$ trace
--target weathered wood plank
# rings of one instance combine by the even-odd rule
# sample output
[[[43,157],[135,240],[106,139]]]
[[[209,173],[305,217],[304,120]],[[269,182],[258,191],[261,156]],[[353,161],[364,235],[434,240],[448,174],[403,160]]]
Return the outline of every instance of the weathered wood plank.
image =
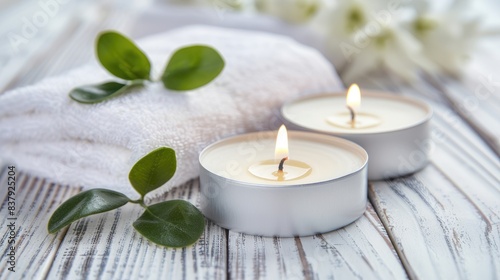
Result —
[[[422,171],[407,177],[389,181],[373,182],[369,189],[370,198],[395,243],[400,257],[412,279],[497,279],[500,275],[500,203],[500,163],[498,159],[482,140],[461,120],[449,110],[434,104],[436,110],[432,128],[433,136],[430,165]]]
[[[500,155],[500,134],[498,133],[499,121],[500,101],[497,94],[500,89],[500,84],[493,79],[493,75],[479,72],[475,72],[474,75],[467,76],[467,81],[459,81],[448,78],[428,78],[429,82],[438,89],[447,102],[462,119],[468,123],[470,127],[474,129],[476,133],[480,135],[497,155]]]
[[[229,231],[229,278],[240,279],[350,279],[354,278],[363,279],[403,279],[407,276],[385,231],[373,208],[369,205],[364,215],[354,223],[338,230],[323,234],[306,237],[286,238],[253,236]]]
[[[133,229],[132,224],[143,212],[142,207],[131,204],[114,211],[83,219],[71,225],[60,248],[48,277],[50,279],[195,279],[225,279],[226,275],[227,246],[226,231],[210,222],[206,223],[205,232],[199,241],[190,247],[172,249],[155,245],[140,235]],[[159,200],[184,199],[196,204],[199,199],[199,180],[192,180],[185,185],[172,190]]]
[[[364,86],[373,88],[382,87],[387,90],[424,98],[434,107],[435,114],[432,123],[432,140],[429,144],[431,163],[427,168],[413,176],[385,182],[374,182],[369,189],[369,197],[385,225],[411,278],[418,279],[498,279],[500,275],[500,206],[500,165],[495,144],[498,138],[498,114],[499,98],[490,91],[499,87],[492,75],[483,76],[479,70],[475,75],[469,75],[461,82],[446,79],[429,83],[429,79],[420,81],[417,85],[402,85],[394,81],[376,82],[365,79]],[[455,109],[450,109],[442,104],[454,105]],[[483,61],[480,65],[492,65]],[[460,117],[466,117],[466,122]]]
[[[500,271],[500,265],[498,261],[500,257],[500,230],[498,214],[499,208],[494,206],[488,209],[483,205],[479,205],[475,198],[467,195],[462,192],[443,175],[435,166],[431,165],[417,175],[410,177],[387,182],[375,182],[370,189],[370,197],[381,214],[381,218],[390,230],[390,234],[397,245],[399,256],[405,264],[408,272],[412,278],[419,279],[497,279]],[[500,201],[498,193],[490,193],[483,194],[493,196],[490,200]]]
[[[2,205],[0,211],[2,214],[2,220],[0,221],[1,237],[1,246],[0,279],[44,279],[50,268],[53,260],[62,241],[64,231],[54,235],[48,234],[47,227],[48,220],[51,214],[57,207],[62,202],[73,195],[78,193],[79,189],[50,183],[42,179],[33,178],[23,174],[16,170],[16,188],[15,197],[16,207],[15,214],[16,220],[7,220],[7,217],[11,217],[8,212],[7,193],[7,177],[6,167],[1,169],[0,187],[0,196],[2,200]],[[9,264],[7,262],[7,251],[9,231],[7,225],[11,222],[15,222],[16,229],[15,244],[15,253],[16,257],[15,272],[8,271]]]

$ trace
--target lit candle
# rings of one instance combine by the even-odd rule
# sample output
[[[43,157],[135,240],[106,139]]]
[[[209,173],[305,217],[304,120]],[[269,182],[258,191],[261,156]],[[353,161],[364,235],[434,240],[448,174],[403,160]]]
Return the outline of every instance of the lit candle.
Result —
[[[330,116],[325,119],[331,124],[343,128],[357,128],[357,129],[377,126],[381,123],[381,119],[376,115],[365,112],[360,112],[359,110],[361,106],[361,93],[359,88],[357,84],[353,84],[349,89],[346,96],[346,106],[349,112],[342,111],[337,113]]]
[[[359,146],[347,140],[319,134],[293,131],[286,132],[284,125],[276,136],[276,132],[262,132],[246,134],[225,139],[208,146],[200,153],[200,183],[202,194],[202,210],[207,217],[223,227],[245,233],[269,236],[286,236],[307,235],[330,231],[352,222],[364,213],[366,205],[366,166],[368,159],[366,152]]]
[[[266,160],[253,164],[247,170],[253,175],[260,178],[276,181],[281,181],[299,179],[310,174],[312,169],[307,163],[289,158],[288,143],[288,139],[286,127],[283,124],[278,131],[275,148],[275,156],[274,160]],[[286,162],[286,170],[285,167],[285,160]]]
[[[348,139],[361,145],[369,153],[368,179],[375,180],[401,176],[414,172],[424,167],[428,158],[427,152],[429,145],[429,121],[432,115],[432,111],[428,105],[416,99],[391,94],[362,91],[354,84],[349,90],[347,94],[326,94],[306,97],[291,102],[282,106],[282,115],[285,122],[292,128],[324,133]]]

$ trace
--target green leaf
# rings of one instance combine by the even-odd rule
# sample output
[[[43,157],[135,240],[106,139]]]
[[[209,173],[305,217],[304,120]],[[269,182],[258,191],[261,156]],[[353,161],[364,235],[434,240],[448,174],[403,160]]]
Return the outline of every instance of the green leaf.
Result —
[[[149,192],[161,186],[171,179],[176,170],[176,159],[175,152],[172,148],[162,147],[151,152],[139,160],[132,168],[129,174],[129,179],[132,185],[141,195],[143,197]]]
[[[212,48],[207,46],[196,45],[179,49],[172,56],[162,76],[163,83],[166,88],[174,90],[191,90],[205,85],[217,77],[223,69],[225,64],[220,54]]]
[[[120,78],[127,80],[135,80],[140,79],[149,81],[151,68],[150,62],[146,55],[128,38],[114,31],[108,31],[100,34],[97,40],[96,50],[98,58],[102,65],[112,74]]]
[[[72,90],[69,94],[72,99],[81,103],[95,103],[100,102],[105,100],[119,95],[136,86],[142,85],[142,81],[134,81],[131,83],[126,84],[115,82],[107,82],[100,84],[80,86]]]
[[[104,189],[92,189],[80,193],[70,198],[57,208],[50,218],[48,225],[48,229],[49,233],[54,233],[75,221],[83,217],[108,211],[121,207],[130,201],[129,198],[121,193],[115,191]]]
[[[179,200],[172,200],[155,204],[147,207],[145,212],[133,223],[134,228],[142,235],[151,241],[159,245],[170,247],[184,247],[195,243],[199,238],[203,232],[204,228],[204,216],[196,207],[187,201]]]

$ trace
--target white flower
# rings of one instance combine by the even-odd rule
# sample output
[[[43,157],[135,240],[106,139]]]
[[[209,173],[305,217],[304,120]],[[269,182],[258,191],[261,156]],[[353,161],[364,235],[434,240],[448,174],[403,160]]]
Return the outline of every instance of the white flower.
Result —
[[[481,34],[478,20],[467,18],[466,13],[468,11],[467,6],[464,1],[453,1],[445,11],[432,11],[427,2],[422,2],[415,6],[417,12],[417,16],[411,23],[410,28],[415,35],[423,43],[423,52],[435,65],[437,69],[453,75],[459,75],[461,70],[472,52]]]
[[[385,25],[381,25],[379,33],[369,36],[362,30],[355,34],[355,37],[365,37],[365,43],[360,46],[351,46],[353,54],[352,58],[345,68],[340,74],[346,83],[355,82],[357,78],[374,70],[379,70],[381,66],[393,74],[398,76],[408,82],[416,80],[420,69],[424,69],[431,72],[432,66],[430,63],[422,54],[422,47],[419,41],[415,38],[406,30],[394,24],[389,24]]]
[[[422,55],[422,47],[419,41],[409,32],[401,27],[401,17],[405,8],[388,1],[358,0],[340,0],[332,9],[320,14],[315,22],[315,27],[328,37],[329,57],[341,75],[345,82],[354,82],[362,76],[383,67],[407,81],[415,80],[420,69],[431,69],[431,65]]]
[[[348,45],[355,45],[353,36],[370,22],[376,22],[374,15],[376,11],[383,10],[383,1],[359,0],[341,0],[331,7],[325,7],[318,15],[312,23],[313,27],[327,38],[326,44],[329,52],[328,54],[329,58],[338,69],[342,68],[351,58],[352,53],[349,52]]]
[[[312,18],[316,13],[320,7],[321,3],[321,0],[256,0],[255,4],[258,11],[272,15],[278,17],[287,21],[297,23],[306,21]]]

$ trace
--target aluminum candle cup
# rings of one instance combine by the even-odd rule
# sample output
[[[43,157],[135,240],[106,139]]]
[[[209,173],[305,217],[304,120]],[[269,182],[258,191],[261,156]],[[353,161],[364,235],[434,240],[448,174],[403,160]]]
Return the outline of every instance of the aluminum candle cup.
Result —
[[[424,167],[428,160],[428,150],[430,146],[429,124],[432,114],[432,110],[427,104],[411,98],[374,92],[363,91],[361,95],[361,106],[355,112],[356,125],[352,126],[350,112],[346,105],[346,97],[345,93],[310,96],[296,100],[284,105],[281,111],[284,121],[289,128],[323,133],[348,139],[360,145],[368,152],[369,158],[368,179],[377,180],[401,176],[412,173]]]
[[[280,160],[274,160],[274,155],[280,153],[276,139],[276,132],[257,132],[224,139],[209,146],[202,151],[199,158],[200,164],[200,183],[202,195],[201,209],[206,216],[220,226],[239,232],[256,235],[289,237],[311,235],[330,231],[351,223],[365,212],[367,200],[367,166],[368,156],[365,150],[356,144],[339,138],[313,133],[290,131],[289,136],[289,151],[288,160],[284,161],[282,173],[278,172]]]

